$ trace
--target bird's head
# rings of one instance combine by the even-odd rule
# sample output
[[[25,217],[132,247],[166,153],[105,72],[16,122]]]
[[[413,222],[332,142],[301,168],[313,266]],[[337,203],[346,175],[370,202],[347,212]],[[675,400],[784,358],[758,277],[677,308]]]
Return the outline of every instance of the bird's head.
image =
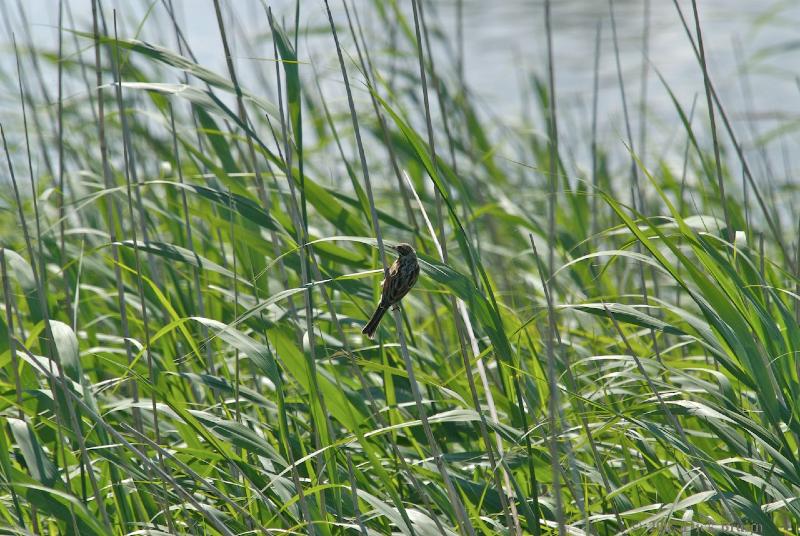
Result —
[[[413,247],[406,243],[400,243],[394,246],[389,246],[397,252],[399,256],[415,255],[415,251]]]

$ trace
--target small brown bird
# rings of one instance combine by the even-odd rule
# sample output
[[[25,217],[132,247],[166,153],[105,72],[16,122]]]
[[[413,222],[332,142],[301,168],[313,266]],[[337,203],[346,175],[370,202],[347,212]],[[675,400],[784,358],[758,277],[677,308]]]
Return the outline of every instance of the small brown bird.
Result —
[[[397,252],[399,256],[388,270],[388,274],[382,283],[382,293],[380,303],[367,324],[361,332],[372,339],[381,320],[390,307],[396,306],[400,301],[411,289],[417,281],[420,269],[414,249],[410,244],[402,243],[395,246],[389,246]]]

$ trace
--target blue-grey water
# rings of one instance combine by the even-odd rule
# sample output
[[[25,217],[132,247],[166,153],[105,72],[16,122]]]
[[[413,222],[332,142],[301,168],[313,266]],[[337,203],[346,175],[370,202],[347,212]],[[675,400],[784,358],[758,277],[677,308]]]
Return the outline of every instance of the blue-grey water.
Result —
[[[795,148],[790,128],[800,117],[800,95],[796,79],[800,71],[800,2],[789,0],[697,0],[711,76],[728,111],[748,143],[753,136],[768,136],[780,126],[790,131],[771,143]],[[639,126],[644,118],[653,127],[648,130],[650,153],[669,146],[682,128],[659,73],[688,111],[697,96],[699,114],[704,110],[703,78],[672,0],[614,0],[614,8],[619,59],[634,138],[638,141]],[[533,98],[529,73],[545,76],[547,63],[543,0],[463,0],[464,74],[482,108],[504,126],[517,127],[524,110],[529,109]],[[557,97],[564,138],[586,139],[591,117],[593,73],[598,27],[600,32],[598,123],[601,136],[616,143],[626,137],[609,2],[605,0],[553,0],[552,5],[553,46]],[[260,0],[228,0],[223,3],[232,36],[233,56],[246,84],[257,84],[256,69],[273,73],[271,41],[264,39],[268,26]],[[300,57],[304,71],[314,62],[325,84],[335,95],[339,75],[322,0],[300,1]],[[226,72],[212,0],[173,0],[182,28],[201,64],[222,73]],[[175,49],[175,40],[161,1],[104,0],[102,4],[108,17],[116,8],[122,37],[137,37]],[[37,47],[56,50],[57,0],[2,1],[2,41],[8,46],[11,31],[22,37],[22,8]],[[457,0],[433,0],[425,2],[428,23],[439,27],[456,46]],[[376,55],[389,48],[389,29],[378,22],[372,2],[361,0],[354,2],[363,19],[370,43],[378,44]],[[91,30],[91,0],[70,0],[76,30]],[[290,24],[294,19],[294,1],[269,2],[278,17]],[[6,47],[0,59],[7,81],[13,81],[13,57]],[[7,89],[2,99],[3,115],[15,115],[14,94]],[[454,71],[444,50],[437,48],[437,61],[444,70]],[[679,0],[678,4],[694,29],[691,1]],[[331,4],[337,19],[344,24],[342,4],[335,0]],[[242,34],[257,45],[254,50],[244,50]],[[80,39],[89,59],[91,42]],[[66,48],[75,52],[70,38]],[[48,83],[55,88],[52,72]]]

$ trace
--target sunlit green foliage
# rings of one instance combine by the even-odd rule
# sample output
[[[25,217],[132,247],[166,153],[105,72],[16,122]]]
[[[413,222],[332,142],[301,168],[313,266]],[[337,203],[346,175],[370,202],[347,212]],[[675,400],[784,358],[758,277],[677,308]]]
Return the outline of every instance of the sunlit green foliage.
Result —
[[[260,50],[274,51],[279,61],[256,63],[258,85],[243,87],[236,70],[216,73],[194,62],[184,42],[173,48],[115,35],[113,13],[98,13],[97,29],[62,30],[69,52],[20,49],[22,92],[18,121],[3,120],[9,158],[3,177],[0,355],[0,522],[1,533],[90,534],[635,534],[720,533],[796,534],[800,525],[800,383],[796,243],[743,159],[721,102],[715,105],[718,146],[711,146],[708,115],[676,100],[675,123],[686,143],[685,172],[653,157],[644,163],[621,143],[595,152],[594,168],[575,161],[573,147],[553,146],[546,75],[533,84],[540,113],[518,130],[498,132],[457,78],[451,56],[433,63],[418,39],[445,40],[420,13],[378,0],[373,6],[331,5],[336,24],[318,30],[341,54],[341,64],[324,73],[296,52],[296,28],[264,11]],[[373,343],[359,333],[377,298],[386,241],[415,244],[424,274],[393,319],[387,315]],[[392,52],[362,39],[359,7],[396,29]],[[39,69],[57,70],[79,90],[59,105],[54,82],[48,102],[34,85]],[[172,28],[166,1],[150,14]],[[499,156],[499,145],[518,148],[516,161]],[[247,39],[223,25],[226,41]],[[722,150],[720,186],[714,149]],[[30,140],[32,178],[28,166],[26,131]]]

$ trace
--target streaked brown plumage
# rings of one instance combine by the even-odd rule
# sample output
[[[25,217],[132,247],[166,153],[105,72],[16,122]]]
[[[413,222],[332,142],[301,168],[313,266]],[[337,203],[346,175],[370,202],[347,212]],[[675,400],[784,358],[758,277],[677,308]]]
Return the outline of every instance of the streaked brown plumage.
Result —
[[[380,303],[367,324],[361,332],[372,339],[383,316],[392,306],[396,306],[400,301],[411,289],[417,281],[420,270],[414,248],[408,244],[403,243],[391,247],[400,255],[388,270],[388,274],[382,284],[383,288]]]

